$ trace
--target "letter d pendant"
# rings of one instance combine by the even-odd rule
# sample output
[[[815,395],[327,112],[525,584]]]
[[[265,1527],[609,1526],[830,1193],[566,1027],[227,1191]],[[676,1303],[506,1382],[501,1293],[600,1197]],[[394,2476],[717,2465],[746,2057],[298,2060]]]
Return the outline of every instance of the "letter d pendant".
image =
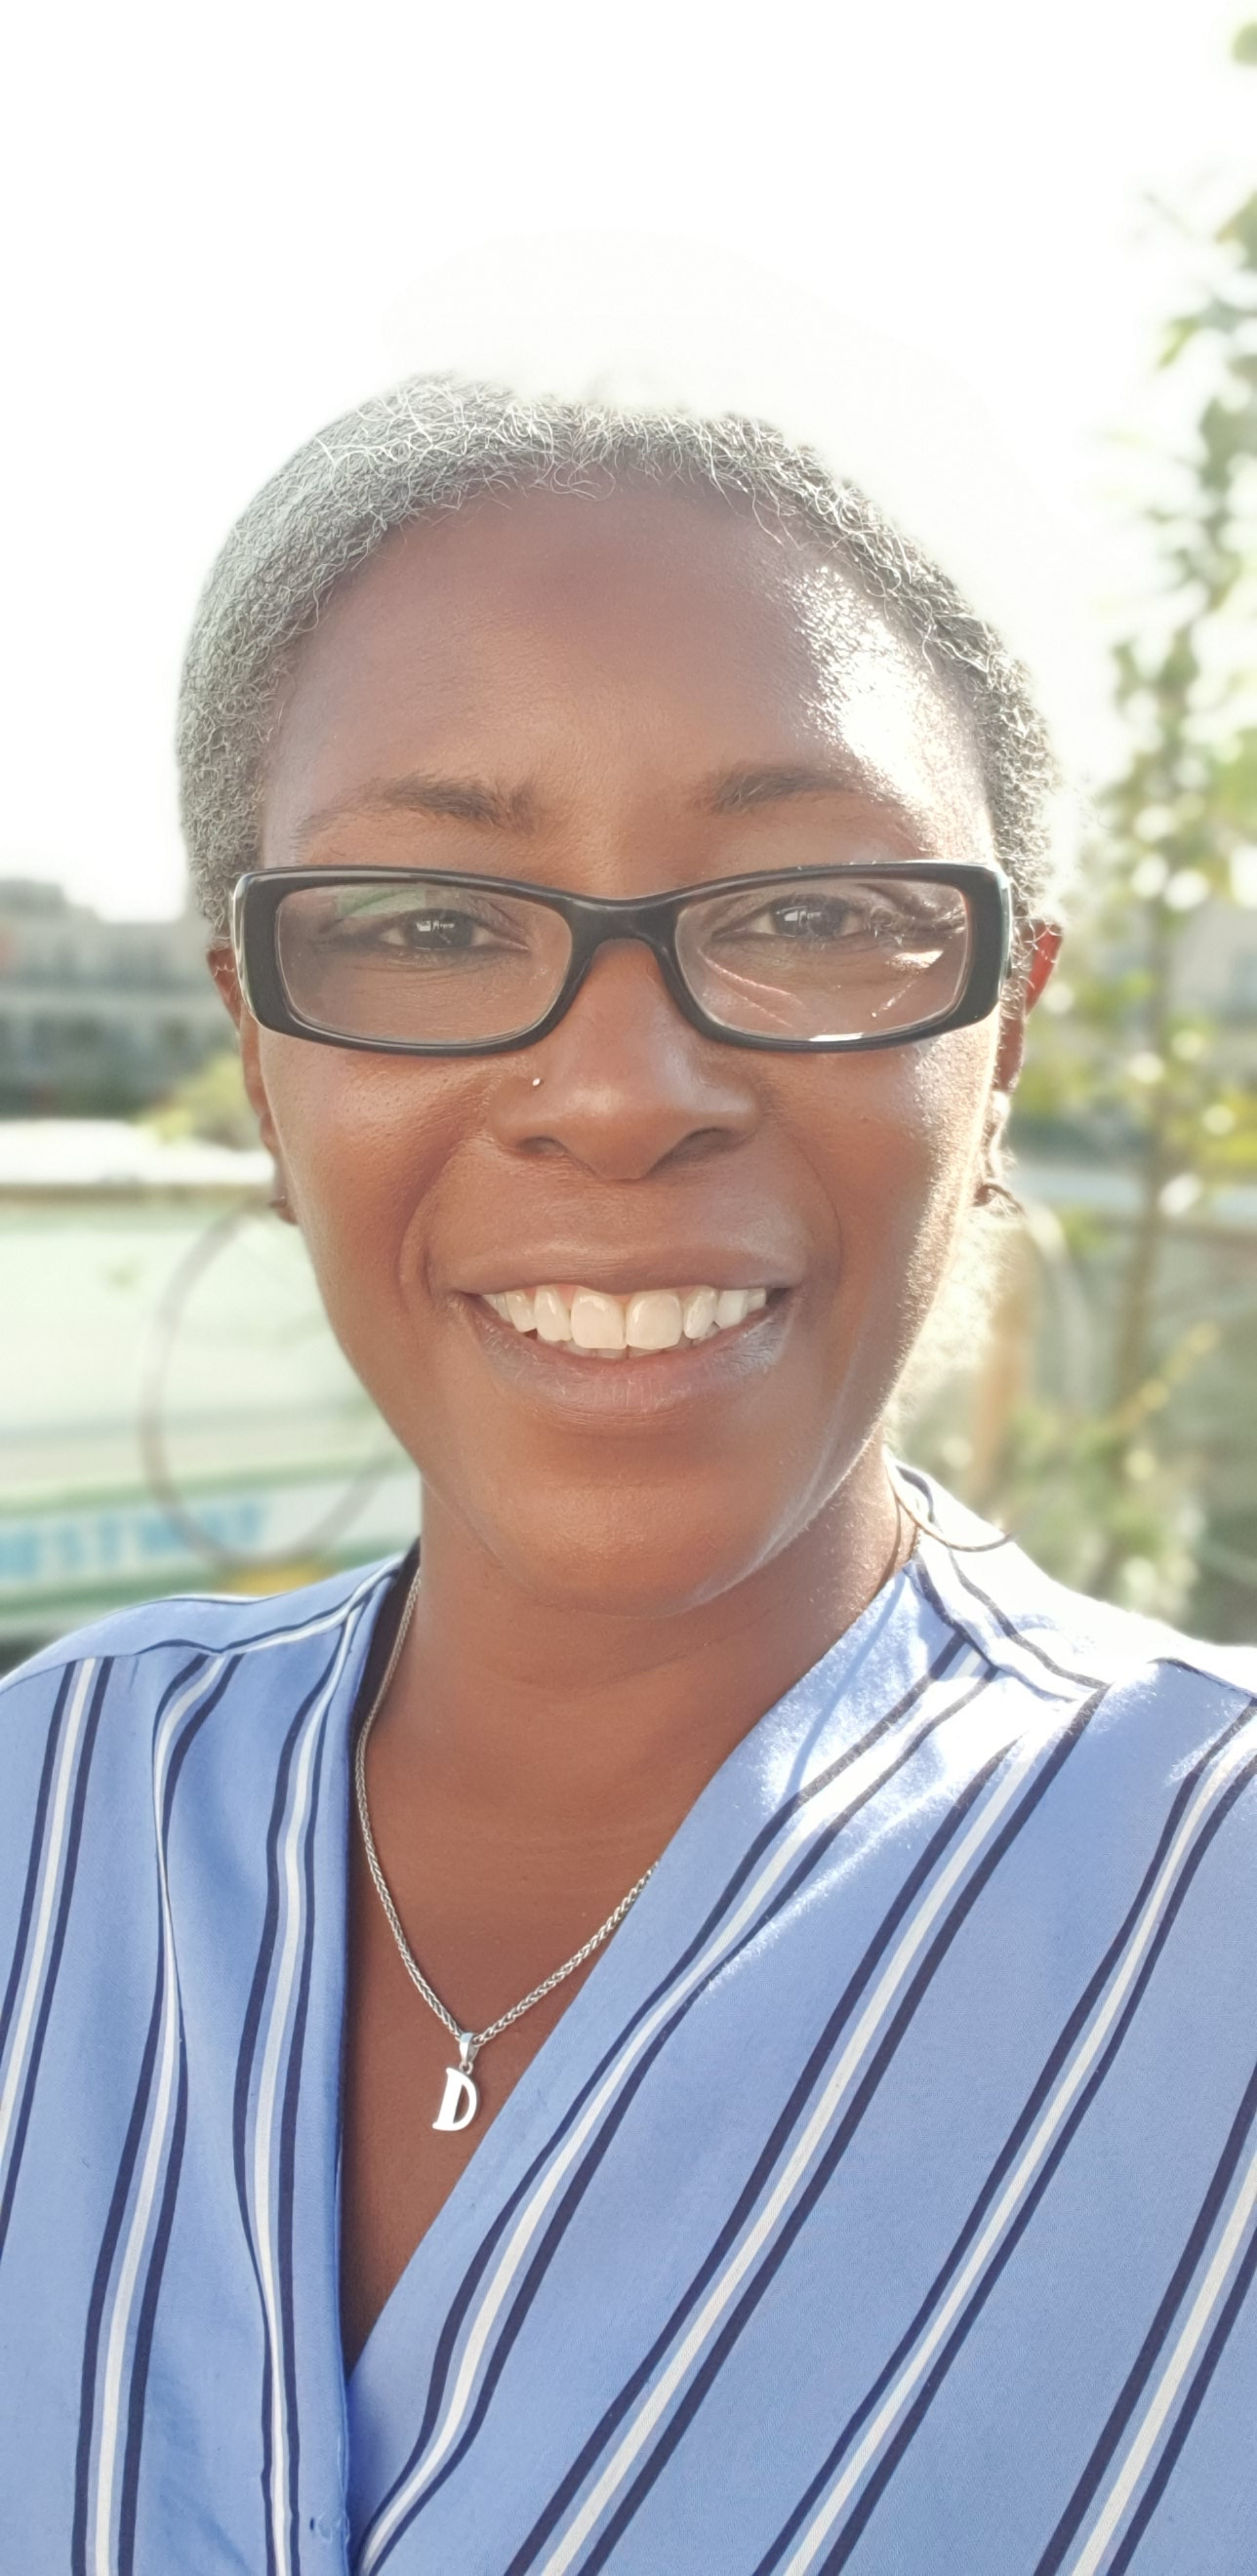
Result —
[[[434,2130],[447,2133],[463,2131],[475,2119],[479,2106],[479,2095],[471,2070],[478,2050],[473,2033],[459,2033],[459,2066],[446,2069],[444,2092],[438,2114],[432,2125]]]

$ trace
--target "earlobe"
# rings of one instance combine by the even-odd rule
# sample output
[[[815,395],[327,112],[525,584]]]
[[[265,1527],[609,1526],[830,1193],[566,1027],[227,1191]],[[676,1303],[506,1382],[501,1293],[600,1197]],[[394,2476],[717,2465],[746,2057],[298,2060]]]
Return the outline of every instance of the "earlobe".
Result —
[[[263,1079],[258,1046],[258,1025],[243,999],[231,946],[224,942],[212,946],[207,953],[208,967],[238,1031],[245,1090],[258,1122],[261,1140],[276,1166],[276,1191],[271,1203],[277,1213],[290,1222],[296,1223],[287,1196],[280,1166],[278,1146]]]
[[[1042,995],[1058,960],[1063,934],[1056,924],[1037,924],[1027,964],[1008,986],[995,1071],[995,1087],[1010,1096],[1017,1082],[1023,1060],[1027,1017]]]
[[[975,1194],[978,1204],[1005,1204],[1014,1208],[1018,1205],[1003,1179],[1003,1150],[1014,1092],[1023,1061],[1027,1016],[1044,991],[1058,958],[1062,937],[1059,926],[1039,923],[1035,929],[1028,965],[1013,987],[1004,1013],[983,1142],[982,1171]]]
[[[1020,1213],[1020,1207],[1005,1178],[1004,1160],[1007,1129],[1012,1106],[1012,1086],[998,1084],[990,1096],[982,1148],[981,1167],[974,1191],[975,1204],[982,1207],[999,1207],[1008,1212]]]

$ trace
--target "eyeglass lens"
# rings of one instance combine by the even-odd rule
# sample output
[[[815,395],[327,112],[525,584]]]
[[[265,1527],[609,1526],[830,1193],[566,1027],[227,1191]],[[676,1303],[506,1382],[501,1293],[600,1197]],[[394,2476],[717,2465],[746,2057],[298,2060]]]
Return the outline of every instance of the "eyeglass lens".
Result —
[[[526,898],[416,879],[406,884],[370,882],[294,891],[284,897],[278,913],[278,957],[285,988],[296,1015],[327,1031],[367,1040],[456,1045],[499,1039],[528,1028],[547,1012],[561,988],[571,956],[571,936],[561,915]]]
[[[876,1035],[929,1025],[954,1007],[964,990],[972,945],[968,903],[960,889],[923,880],[864,877],[844,869],[827,878],[790,878],[687,901],[676,922],[676,951],[683,979],[703,1013],[730,1032],[792,1042]],[[572,937],[561,914],[525,896],[416,878],[404,885],[375,881],[293,890],[282,898],[277,921],[278,964],[296,1016],[328,1033],[383,1043],[473,1046],[523,1033],[544,1017],[559,996],[571,960]]]
[[[928,881],[864,878],[843,871],[828,879],[798,879],[697,900],[683,911],[677,926],[677,954],[686,984],[709,1019],[739,1033],[792,1040],[867,1036],[926,1024],[952,1009],[964,989],[970,952],[969,909],[960,890]]]

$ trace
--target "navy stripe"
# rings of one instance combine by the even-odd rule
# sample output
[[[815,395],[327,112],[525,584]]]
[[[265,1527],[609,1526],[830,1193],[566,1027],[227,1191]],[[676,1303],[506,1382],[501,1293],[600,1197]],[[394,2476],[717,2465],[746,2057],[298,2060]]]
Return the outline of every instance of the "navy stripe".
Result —
[[[112,1665],[104,1661],[97,1676],[81,1742],[64,1857],[62,1880],[42,1993],[33,2032],[20,2106],[14,2121],[9,2167],[0,2207],[0,2249],[4,2242],[12,2210],[67,1930],[77,1866],[91,1760]]]
[[[80,2387],[80,2404],[75,2475],[75,2494],[71,2556],[72,2576],[86,2576],[87,2538],[94,2417],[94,2401],[99,2362],[99,2343],[104,2309],[118,2241],[129,2198],[146,2117],[161,2020],[162,1982],[158,1971],[137,2086],[96,2265],[88,2309]]]
[[[1053,2576],[1093,2505],[1160,2358],[1231,2187],[1257,2117],[1257,2073],[1250,2078],[1187,2241],[1139,2351],[1087,2465],[1035,2569],[1035,2576]]]
[[[353,1607],[370,1599],[371,1586],[363,1590],[363,1573],[361,1568],[348,1581],[343,1595],[323,1609],[311,1611],[297,1623],[286,1622],[241,1636],[212,1639],[165,1635],[116,1653],[111,1660],[135,1662],[147,1654],[187,1652],[210,1660],[221,1654],[238,1654],[283,1638],[296,1643],[330,1629],[339,1620],[342,1624]],[[161,1609],[199,1604],[228,1612],[246,1607],[239,1596],[162,1596]],[[409,1550],[383,1563],[375,1583],[388,1586],[406,1560]],[[0,1683],[0,1691],[27,1677],[27,1668],[21,1668]]]
[[[275,2576],[276,2565],[269,2500],[273,2466],[271,2421],[273,2364],[260,2265],[253,2235],[247,2179],[248,2109],[262,2016],[271,1975],[280,1909],[278,1845],[287,1803],[294,1753],[303,1727],[333,1667],[338,1640],[323,1671],[300,1704],[282,1744],[266,1841],[267,1891],[262,1930],[237,2061],[233,2108],[233,2163],[242,2226],[262,2310],[261,2465],[259,2481],[265,2530],[266,2576]]]
[[[323,1728],[316,1753],[304,1853],[306,1927],[281,2115],[277,2221],[277,2244],[285,2403],[289,2434],[289,2515],[294,2568],[300,2566],[299,2474],[300,2444],[294,2303],[294,2186],[297,2124],[315,1940],[316,1902],[315,1844],[328,1730]]]
[[[0,2014],[0,2063],[3,2058],[24,1973],[42,1857],[57,1754],[66,1707],[78,1665],[67,1666],[57,1695],[47,1735],[21,1907],[19,1914],[13,1959]]]
[[[1019,1646],[1025,1646],[1025,1654],[1032,1654],[1036,1664],[1043,1664],[1047,1672],[1054,1672],[1061,1682],[1074,1682],[1078,1676],[1057,1661],[1026,1628],[1017,1628],[1017,1624],[992,1598],[969,1574],[969,1566],[961,1566],[948,1548],[950,1567],[958,1582],[984,1609],[997,1627]],[[1086,1679],[1100,1686],[1100,1675],[1093,1671]]]
[[[1105,1694],[1099,1691],[1070,1718],[1008,1818],[979,1859],[925,1953],[841,2121],[755,2273],[709,2349],[708,2354],[651,2453],[583,2565],[588,2576],[603,2565],[685,2435],[734,2346],[780,2272],[784,2262],[830,2182],[951,1947],[1004,1858],[1056,1780]]]
[[[1124,1918],[1066,2022],[947,2257],[892,2354],[838,2438],[779,2537],[779,2549],[792,2542],[850,2446],[881,2401],[955,2277],[1063,2071],[1123,1953],[1202,1774],[1246,1722],[1237,1717],[1200,1756],[1173,1801],[1150,1860]],[[1142,1971],[1112,2038],[1052,2148],[1012,2234],[1004,2239],[1000,2268],[1017,2241],[1115,2054],[1147,1980]],[[1149,1954],[1154,1964],[1181,1900],[1181,1894],[1163,1921]],[[1197,1846],[1184,1886],[1189,1883],[1207,1841]]]
[[[1037,1644],[1027,1628],[1020,1628],[992,1599],[956,1561],[956,1557],[948,1547],[948,1560],[958,1582],[992,1619],[999,1630],[999,1636],[1007,1636],[1013,1646],[1020,1646],[1060,1682],[1072,1682],[1075,1690],[1099,1690],[1103,1686],[1098,1672],[1072,1672]],[[917,1563],[917,1576],[925,1596],[937,1610],[944,1610],[926,1567]],[[974,1637],[974,1644],[981,1654],[989,1654],[989,1647]]]
[[[919,1856],[871,1938],[793,2086],[731,2210],[709,2250],[655,2340],[606,2411],[503,2575],[524,2576],[570,2507],[614,2433],[642,2393],[740,2235],[781,2156],[791,2132],[830,2061],[846,2027],[906,1915],[992,1775],[1008,1753],[1003,1747],[966,1785]],[[783,1903],[791,1898],[858,1810],[854,1808],[824,1840],[824,1849],[794,1875]],[[552,2222],[530,2269],[538,2283],[554,2254],[561,2230]],[[690,2006],[687,2001],[635,2070],[634,2092],[664,2041],[670,2038]],[[988,1675],[935,1723],[936,1727],[962,1711],[990,1683]],[[566,2198],[582,2197],[589,2178],[584,2167]],[[870,1798],[897,1776],[894,1771],[867,1792]],[[914,1740],[912,1755],[928,1740],[933,1727]],[[605,2151],[600,2139],[596,2159]]]
[[[1186,1888],[1175,1896],[1164,1929],[1160,1930],[1111,2039],[1078,2100],[991,2264],[922,2386],[898,2433],[873,2471],[835,2549],[821,2564],[826,2573],[843,2567],[929,2409],[953,2363],[1022,2238],[1081,2123],[1107,2075],[1133,2019]],[[1227,1797],[1202,1833],[1201,1849],[1206,1848],[1232,1799]],[[1193,1865],[1201,1853],[1193,1850]]]
[[[1250,2291],[1257,2268],[1257,2230],[1253,2232],[1218,2319],[1125,2538],[1113,2562],[1108,2576],[1125,2576],[1148,2525],[1161,2500]]]
[[[971,2330],[1016,2249],[1120,2051],[1196,1871],[1227,1811],[1257,1764],[1257,1756],[1204,1822],[1119,2019],[982,2277],[851,2512],[831,2552],[820,2564],[826,2572],[844,2566]],[[876,2409],[968,2252],[997,2193],[1029,2134],[1128,1941],[1136,1919],[1200,1773],[1237,1729],[1227,1728],[1181,1788],[1135,1901],[1064,2029],[954,2245],[893,2354],[839,2436],[755,2576],[770,2576],[834,2475],[840,2461]]]
[[[161,2023],[164,1988],[163,1927],[160,1882],[157,1887],[157,1959],[152,2002],[136,2089],[94,2272],[85,2333],[75,2474],[75,2498],[72,2537],[72,2576],[86,2576],[87,2538],[95,2401],[102,2321],[120,2234],[130,2196],[147,2116]],[[207,1658],[198,1656],[180,1669],[161,1696],[153,1721],[154,1748],[164,1713]]]
[[[293,1757],[300,1732],[333,1667],[337,1648],[335,1642],[327,1663],[299,1705],[280,1748],[275,1789],[266,1840],[267,1893],[261,1934],[241,2036],[233,2100],[233,2160],[238,2202],[247,2236],[250,2226],[247,2182],[247,2130],[249,2094],[261,2019],[272,1967],[279,1914],[278,1844],[286,1805]]]
[[[158,2299],[172,2230],[186,2138],[188,2085],[185,2041],[180,2017],[178,2085],[175,2116],[155,2233],[137,2320],[120,2495],[117,2576],[134,2576],[140,2463],[145,2419],[145,2403]]]
[[[72,2534],[72,2576],[82,2576],[86,2559],[86,2534],[93,2428],[93,2404],[98,2366],[101,2321],[119,2235],[130,2191],[145,2120],[160,2026],[162,1992],[160,1891],[158,1895],[158,1956],[151,2009],[141,2059],[139,2077],[97,2259],[88,2306],[80,2389],[79,2430],[76,2450],[75,2501]],[[154,1723],[154,1736],[167,1707],[205,1658],[195,1658],[176,1675],[159,1702]]]
[[[280,1908],[278,1848],[288,1801],[293,1761],[302,1730],[334,1670],[343,1639],[344,1622],[333,1635],[329,1655],[319,1675],[299,1705],[281,1747],[266,1843],[267,1891],[262,1930],[238,2055],[233,2105],[233,2163],[242,2227],[262,2310],[263,2339],[260,2405],[261,2465],[259,2480],[265,2532],[266,2576],[275,2576],[276,2566],[270,2500],[274,2463],[272,2445],[273,2358],[258,2254],[253,2235],[247,2175],[249,2097],[255,2066],[262,2019],[273,1966]]]
[[[488,2265],[515,2215],[632,2035],[700,1955],[729,1912],[763,1855],[803,1808],[899,1723],[937,1680],[943,1679],[969,1639],[947,1618],[948,1638],[926,1669],[893,1706],[809,1785],[796,1792],[761,1828],[693,1938],[612,2041],[517,2185],[474,2257],[447,2314],[435,2351],[424,2414],[408,2459],[372,2517],[372,2526],[381,2519],[418,2465],[437,2421],[462,2327]],[[644,2053],[642,2064],[626,2081],[634,2089],[675,2026],[676,2016]],[[934,1729],[930,1727],[874,1787],[880,1790]],[[383,2565],[421,2507],[422,2497],[394,2535],[379,2564]],[[735,1955],[761,1932],[771,1912],[749,1928]],[[941,1724],[955,1712],[955,1702],[934,1723]],[[616,2104],[607,2119],[623,2117]],[[816,1858],[820,1859],[833,1836],[828,1836]],[[589,2151],[596,2156],[606,2150],[596,2146]],[[797,1871],[786,1885],[794,1888]]]
[[[686,1997],[642,2054],[616,2098],[597,2137],[561,2197],[521,2281],[507,2321],[500,2330],[465,2431],[390,2543],[390,2548],[451,2475],[476,2438],[505,2365],[562,2240],[645,2079],[661,2053],[705,1993],[705,1984]],[[779,1890],[775,1899],[733,1948],[724,1952],[712,1975],[723,1974],[787,1907],[821,1863],[855,1814],[886,1785],[938,1728],[968,1705],[987,1684],[985,1678],[919,1735],[900,1762],[817,1841]],[[1000,1753],[971,1789],[973,1796],[1004,1755]],[[513,2576],[514,2560],[506,2576]]]
[[[149,2253],[147,2273],[138,2314],[133,2354],[120,2504],[118,2576],[130,2576],[133,2569],[139,2474],[149,2370],[158,2299],[172,2230],[186,2135],[188,2084],[182,2000],[178,1984],[177,1963],[172,1956],[169,1970],[174,1979],[178,2022],[178,2093],[158,2218]],[[234,1653],[203,1703],[189,1717],[172,1754],[167,1776],[161,1821],[163,1853],[167,1849],[177,1783],[194,1740],[218,1706],[238,1669],[239,1656]]]

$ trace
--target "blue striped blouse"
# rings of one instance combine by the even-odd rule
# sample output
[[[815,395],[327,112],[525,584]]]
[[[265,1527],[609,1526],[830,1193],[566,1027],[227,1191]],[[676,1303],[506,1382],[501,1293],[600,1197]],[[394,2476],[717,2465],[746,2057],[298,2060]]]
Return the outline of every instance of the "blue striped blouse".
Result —
[[[815,2570],[950,2576],[1236,2576],[1257,2566],[1257,1785],[1257,1654],[1209,1649],[1056,1588],[1013,1547],[971,1555],[931,1541],[740,1745],[697,1801],[643,1895],[498,2116],[392,2295],[346,2385],[338,2329],[338,2125],[352,1720],[371,1634],[396,1572],[387,1565],[267,1604],[192,1598],[118,1616],[36,1659],[0,1693],[0,2568],[17,2576],[381,2576],[799,2575]]]

